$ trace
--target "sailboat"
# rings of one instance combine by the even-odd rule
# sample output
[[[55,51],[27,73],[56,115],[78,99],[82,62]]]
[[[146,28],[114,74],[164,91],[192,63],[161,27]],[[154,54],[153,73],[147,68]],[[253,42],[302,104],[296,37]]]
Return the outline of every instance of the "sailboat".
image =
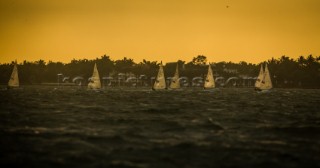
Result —
[[[260,71],[255,83],[255,88],[260,88],[262,79],[263,79],[264,73],[263,66],[261,63]]]
[[[19,80],[18,73],[17,64],[15,63],[11,76],[8,82],[8,88],[18,88],[19,86]]]
[[[262,64],[260,69],[259,76],[257,78],[255,85],[255,90],[261,91],[265,90],[269,90],[273,87],[272,84],[271,78],[270,76],[270,72],[269,72],[267,64],[266,63],[264,71],[262,66]]]
[[[177,64],[175,73],[172,79],[171,78],[171,82],[169,88],[172,89],[179,89],[180,87],[179,75],[178,64]]]
[[[93,74],[88,85],[88,89],[101,89],[101,84],[99,74],[96,63],[95,63],[93,71]]]
[[[162,90],[166,89],[166,85],[164,73],[163,66],[161,62],[160,66],[155,82],[152,88],[152,90]]]
[[[210,89],[215,88],[215,83],[212,70],[211,66],[209,63],[208,71],[205,81],[204,85],[204,89]]]

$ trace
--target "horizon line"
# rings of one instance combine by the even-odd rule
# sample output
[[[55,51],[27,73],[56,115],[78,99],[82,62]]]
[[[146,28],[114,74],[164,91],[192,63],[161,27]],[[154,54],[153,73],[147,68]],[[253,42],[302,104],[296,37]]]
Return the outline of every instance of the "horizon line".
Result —
[[[53,62],[56,63],[60,62],[61,63],[66,64],[71,63],[72,60],[83,60],[88,59],[86,60],[92,61],[98,59],[99,59],[104,56],[106,56],[110,58],[110,60],[115,61],[124,59],[125,58],[134,60],[132,61],[137,64],[142,62],[143,60],[160,63],[161,62],[164,64],[177,62],[179,61],[183,61],[186,63],[192,62],[192,59],[196,57],[201,55],[206,57],[208,60],[208,56],[207,56],[200,54],[194,57],[189,61],[179,59],[175,61],[171,61],[155,60],[151,60],[143,59],[140,61],[135,61],[135,59],[133,58],[127,57],[125,56],[119,59],[111,59],[113,58],[109,55],[105,54],[98,57],[92,58],[91,59],[85,58],[77,58],[79,59],[73,58],[68,61],[63,61],[47,59],[42,59],[42,58],[34,60],[28,60],[24,59],[23,61],[17,61],[19,60],[16,58],[9,62],[1,62],[0,60],[0,64],[11,64],[12,62],[16,62],[19,64],[24,62],[24,61],[31,62],[35,62],[41,60],[45,61],[45,63]],[[296,57],[291,57],[285,54],[277,57],[270,57],[269,59],[257,62],[258,63],[248,62],[244,60],[238,61],[230,61],[232,60],[225,61],[227,60],[219,61],[211,61],[207,60],[207,64],[224,62],[229,63],[229,62],[233,63],[236,63],[245,62],[249,64],[260,64],[264,62],[266,62],[272,59],[279,59],[284,56],[294,60],[296,60],[300,57],[302,56],[305,58],[312,56],[315,58],[320,57],[320,55],[318,56],[316,56],[312,54],[307,54],[307,56],[303,55],[300,55]]]

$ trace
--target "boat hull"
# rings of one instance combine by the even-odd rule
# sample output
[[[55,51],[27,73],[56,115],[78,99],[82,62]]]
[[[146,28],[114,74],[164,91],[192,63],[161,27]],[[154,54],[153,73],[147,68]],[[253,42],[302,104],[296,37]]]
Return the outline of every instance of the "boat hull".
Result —
[[[272,88],[268,89],[263,89],[255,87],[255,89],[253,90],[261,92],[264,91],[268,91]]]

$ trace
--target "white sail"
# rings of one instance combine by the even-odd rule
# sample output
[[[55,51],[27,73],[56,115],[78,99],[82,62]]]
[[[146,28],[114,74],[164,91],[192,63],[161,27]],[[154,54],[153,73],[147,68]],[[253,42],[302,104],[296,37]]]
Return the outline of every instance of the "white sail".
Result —
[[[171,78],[171,82],[169,88],[172,89],[179,89],[180,87],[179,75],[178,64],[177,64],[175,73],[172,79]]]
[[[260,89],[263,90],[267,90],[272,88],[272,83],[270,75],[267,64],[265,66],[264,74],[261,84]]]
[[[210,66],[209,64],[208,71],[205,81],[204,86],[205,89],[214,88],[215,88],[215,83],[212,70],[211,68],[211,64]]]
[[[88,89],[99,89],[101,88],[101,84],[99,74],[96,63],[95,63],[93,71],[93,74],[90,81],[88,85]]]
[[[164,73],[162,64],[161,64],[159,69],[158,74],[157,76],[154,84],[153,87],[154,90],[159,90],[166,89],[166,85]]]
[[[15,64],[10,78],[8,82],[8,87],[10,88],[14,88],[19,87],[19,82],[18,73],[17,64]]]
[[[259,83],[257,83],[259,78],[259,77],[258,77],[255,87],[258,90],[268,90],[272,88],[272,86],[273,88],[271,78],[270,76],[270,72],[269,72],[267,64],[265,66],[265,70],[264,70],[261,78]],[[260,76],[260,74],[258,75]]]
[[[261,63],[261,66],[260,71],[255,83],[255,88],[260,88],[261,83],[264,75],[263,65]]]

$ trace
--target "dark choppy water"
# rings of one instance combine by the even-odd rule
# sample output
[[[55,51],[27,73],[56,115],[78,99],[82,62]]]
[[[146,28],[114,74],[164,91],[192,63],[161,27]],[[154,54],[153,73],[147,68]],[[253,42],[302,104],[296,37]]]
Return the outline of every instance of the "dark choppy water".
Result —
[[[198,89],[188,89],[181,91],[172,91],[154,92],[149,89],[117,89],[100,92],[88,91],[84,89],[68,87],[55,89],[54,87],[26,87],[19,90],[1,90],[0,125],[0,167],[146,167],[274,167],[320,167],[320,90],[309,90],[275,89],[267,93],[258,93],[250,89],[220,89],[213,91],[205,91]]]

